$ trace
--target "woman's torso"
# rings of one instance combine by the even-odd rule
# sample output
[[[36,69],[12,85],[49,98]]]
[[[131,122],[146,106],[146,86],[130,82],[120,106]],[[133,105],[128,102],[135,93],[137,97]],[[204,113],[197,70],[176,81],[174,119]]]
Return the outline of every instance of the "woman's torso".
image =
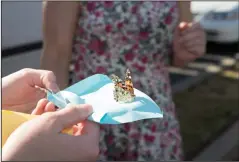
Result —
[[[103,73],[108,75],[113,73],[123,78],[125,75],[126,67],[130,69],[134,85],[138,89],[143,91],[155,100],[164,111],[164,120],[155,126],[162,131],[167,131],[171,124],[177,123],[175,117],[174,108],[171,97],[171,90],[167,68],[169,55],[171,55],[173,32],[178,22],[178,12],[177,3],[173,1],[132,1],[84,2],[82,0],[80,9],[81,11],[75,36],[75,40],[73,50],[73,56],[72,60],[74,65],[73,77],[73,82],[81,80],[95,73]],[[126,129],[123,125],[114,129],[116,136],[121,136],[119,129]],[[148,130],[143,128],[146,124],[139,126],[144,130]],[[151,122],[159,122],[152,119]],[[148,143],[147,145],[140,145],[147,148]],[[141,157],[136,160],[145,159]],[[131,131],[128,132],[134,132],[133,127]],[[138,130],[135,126],[134,128]]]
[[[124,77],[126,68],[129,68],[133,76],[133,81],[139,89],[144,88],[149,94],[152,89],[150,85],[158,83],[154,82],[168,82],[167,75],[167,71],[166,67],[168,63],[169,54],[171,54],[171,47],[174,28],[178,21],[177,3],[172,1],[168,2],[158,1],[140,1],[128,1],[126,2],[120,1],[99,2],[81,2],[81,12],[75,37],[74,52],[74,69],[76,80],[80,80],[91,75],[97,73],[114,74]],[[167,81],[162,81],[164,77]]]

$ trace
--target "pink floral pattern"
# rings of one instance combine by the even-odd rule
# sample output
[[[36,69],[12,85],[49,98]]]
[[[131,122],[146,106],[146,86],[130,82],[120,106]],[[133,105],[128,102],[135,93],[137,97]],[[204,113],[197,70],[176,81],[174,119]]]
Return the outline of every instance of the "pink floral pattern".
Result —
[[[73,51],[73,56],[74,73],[72,79],[74,83],[96,73],[101,73],[109,75],[113,73],[119,76],[124,76],[127,67],[131,70],[135,87],[148,94],[157,102],[164,112],[164,118],[160,119],[144,120],[127,124],[117,125],[106,125],[101,127],[100,160],[133,160],[137,161],[160,160],[182,160],[181,139],[179,131],[179,125],[175,114],[175,110],[171,94],[171,88],[169,80],[169,74],[167,69],[168,61],[171,50],[173,32],[178,22],[178,12],[177,3],[172,1],[108,1],[88,2],[82,1],[81,12],[75,37],[75,41]]]

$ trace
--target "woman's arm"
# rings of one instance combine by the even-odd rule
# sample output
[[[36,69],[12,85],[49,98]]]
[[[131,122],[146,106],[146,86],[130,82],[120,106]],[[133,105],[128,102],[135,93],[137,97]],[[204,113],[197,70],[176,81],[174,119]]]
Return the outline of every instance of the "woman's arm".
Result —
[[[65,88],[68,84],[68,75],[69,65],[71,57],[72,51],[72,46],[74,33],[78,18],[79,2],[72,1],[70,2],[64,2],[45,1],[43,4],[43,51],[41,59],[41,68],[44,69],[53,71],[57,78],[57,81],[61,89]]]
[[[179,21],[182,22],[192,22],[193,18],[191,10],[191,2],[189,1],[180,1],[178,2],[179,10]]]

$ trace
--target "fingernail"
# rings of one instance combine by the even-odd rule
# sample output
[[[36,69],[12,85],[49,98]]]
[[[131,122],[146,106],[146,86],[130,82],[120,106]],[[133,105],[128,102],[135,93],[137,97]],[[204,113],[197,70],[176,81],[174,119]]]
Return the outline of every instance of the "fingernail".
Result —
[[[60,91],[60,89],[57,85],[56,83],[52,83],[49,88],[55,93],[56,93]]]

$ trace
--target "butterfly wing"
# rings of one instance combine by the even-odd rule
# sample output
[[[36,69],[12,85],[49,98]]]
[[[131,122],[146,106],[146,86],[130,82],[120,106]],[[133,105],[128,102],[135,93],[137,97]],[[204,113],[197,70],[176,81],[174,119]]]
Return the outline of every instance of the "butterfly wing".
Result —
[[[132,96],[130,92],[125,90],[125,89],[119,86],[115,86],[114,93],[114,98],[117,102],[122,103],[132,102],[134,98]]]
[[[129,91],[133,98],[135,96],[134,91],[134,89],[132,79],[131,74],[128,68],[126,71],[125,82],[126,90]]]
[[[114,90],[113,92],[114,98],[116,101],[121,103],[132,102],[134,98],[134,96],[132,96],[132,94],[130,90],[128,90],[129,88],[128,89],[125,83],[127,82],[124,82],[117,76],[113,74],[112,76],[111,74],[111,78],[114,84]]]

